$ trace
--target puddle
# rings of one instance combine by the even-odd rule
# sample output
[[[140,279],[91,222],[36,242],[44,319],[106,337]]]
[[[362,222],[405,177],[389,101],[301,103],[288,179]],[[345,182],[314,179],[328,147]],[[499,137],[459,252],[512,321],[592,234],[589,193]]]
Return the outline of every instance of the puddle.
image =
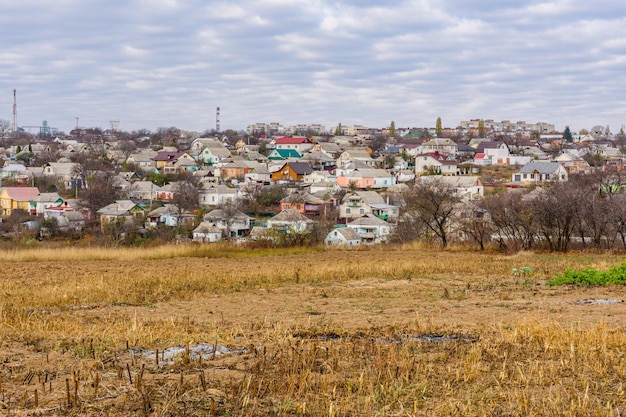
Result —
[[[576,304],[581,305],[608,305],[621,303],[625,302],[625,300],[617,299],[584,299],[576,302]]]
[[[452,335],[434,334],[425,334],[421,335],[407,336],[404,341],[417,341],[429,343],[443,343],[466,342],[471,342],[476,341],[476,337],[472,337],[464,335],[450,334]]]
[[[203,360],[207,360],[226,355],[239,354],[245,352],[245,349],[232,349],[222,345],[216,345],[205,343],[199,343],[199,344],[187,346],[183,345],[169,347],[162,350],[158,350],[158,357],[160,363],[173,363],[185,357],[188,351],[190,359],[197,361],[201,359]],[[156,358],[157,351],[155,350],[134,349],[135,353],[140,354],[147,358]]]
[[[478,338],[474,336],[461,335],[457,334],[443,334],[431,333],[433,334],[408,335],[389,337],[383,337],[375,338],[374,340],[379,343],[401,343],[412,342],[435,343],[453,343],[460,342],[462,343],[475,342]],[[325,341],[342,339],[349,340],[365,340],[369,338],[362,336],[342,336],[336,333],[329,333],[318,334],[298,333],[294,334],[293,337],[301,339],[316,339]]]

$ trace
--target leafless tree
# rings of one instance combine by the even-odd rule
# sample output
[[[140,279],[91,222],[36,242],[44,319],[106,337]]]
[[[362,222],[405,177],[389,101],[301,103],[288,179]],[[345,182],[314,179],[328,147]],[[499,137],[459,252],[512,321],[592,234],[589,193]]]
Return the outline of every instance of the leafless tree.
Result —
[[[610,200],[613,206],[610,212],[611,214],[610,219],[611,217],[612,228],[615,233],[619,236],[622,243],[622,248],[626,250],[626,195],[620,194],[612,196]]]
[[[176,207],[179,217],[184,212],[194,210],[199,204],[199,192],[196,186],[192,182],[185,180],[176,182],[173,189],[173,196],[171,202]]]
[[[450,186],[438,178],[420,181],[411,189],[405,194],[406,210],[406,215],[413,218],[417,222],[422,225],[438,239],[443,247],[447,246],[449,239],[451,222],[453,214],[460,199],[456,194],[454,188]]]
[[[226,240],[231,238],[231,231],[232,227],[241,215],[241,203],[236,199],[227,199],[221,204],[217,208],[221,213],[221,220],[225,226],[225,230],[224,232]]]
[[[479,204],[489,215],[492,224],[495,230],[494,237],[501,249],[508,250],[531,249],[536,239],[536,233],[533,210],[529,202],[522,198],[522,193],[501,193],[499,194],[486,196]]]
[[[79,195],[82,205],[89,210],[92,216],[100,209],[114,202],[117,198],[117,191],[115,185],[115,178],[113,174],[109,172],[100,172],[91,175],[88,179],[88,185],[82,189]]]
[[[470,201],[457,214],[457,221],[459,225],[460,231],[464,232],[470,239],[478,245],[481,251],[485,249],[485,245],[491,240],[491,237],[495,230],[488,213],[485,209],[481,207],[479,201]]]
[[[545,188],[546,191],[532,200],[532,208],[539,233],[548,244],[550,250],[565,252],[568,250],[580,214],[581,190],[576,187],[576,185],[570,182],[561,182]]]

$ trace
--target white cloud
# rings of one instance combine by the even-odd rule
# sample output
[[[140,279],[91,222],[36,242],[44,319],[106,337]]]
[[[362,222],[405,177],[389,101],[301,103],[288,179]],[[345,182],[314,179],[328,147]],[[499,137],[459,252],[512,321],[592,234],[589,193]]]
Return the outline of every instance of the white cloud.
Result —
[[[10,119],[12,88],[18,88],[21,121],[28,125],[44,119],[66,130],[72,127],[77,116],[103,125],[114,113],[126,130],[172,125],[200,131],[212,126],[214,119],[206,114],[221,105],[223,127],[239,129],[252,122],[321,123],[330,126],[338,122],[385,126],[393,119],[397,125],[431,126],[438,115],[450,126],[471,117],[542,120],[579,129],[589,123],[618,126],[624,123],[622,91],[626,88],[626,75],[622,75],[626,59],[626,5],[610,0],[499,1],[495,0],[390,0],[383,2],[372,0],[240,0],[207,2],[164,0],[109,0],[49,2],[42,0],[0,3],[0,31],[5,47],[0,53],[0,104],[0,118]]]

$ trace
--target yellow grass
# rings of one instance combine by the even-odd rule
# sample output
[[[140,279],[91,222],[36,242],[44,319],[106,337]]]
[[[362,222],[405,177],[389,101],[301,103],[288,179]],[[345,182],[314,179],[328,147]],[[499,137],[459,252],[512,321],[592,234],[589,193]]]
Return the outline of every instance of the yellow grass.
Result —
[[[0,315],[0,415],[214,415],[247,416],[284,415],[338,416],[365,415],[623,415],[626,334],[619,319],[623,306],[581,308],[574,301],[591,297],[626,299],[622,288],[590,289],[545,287],[544,281],[568,268],[605,268],[622,262],[621,254],[486,253],[451,250],[445,252],[414,246],[365,248],[356,251],[315,248],[253,250],[227,245],[178,245],[146,249],[44,248],[0,252]],[[206,358],[201,362],[184,356],[172,364],[158,363],[140,352],[202,342],[241,349],[231,356]],[[457,341],[433,343],[419,337],[426,335],[442,335]],[[513,274],[511,269],[531,268],[526,275]]]

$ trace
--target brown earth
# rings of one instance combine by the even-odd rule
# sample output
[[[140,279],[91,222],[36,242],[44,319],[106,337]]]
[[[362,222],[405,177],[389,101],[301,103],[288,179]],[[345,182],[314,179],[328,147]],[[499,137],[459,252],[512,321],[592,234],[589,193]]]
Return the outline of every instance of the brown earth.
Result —
[[[442,255],[441,263],[451,271],[403,277],[315,280],[311,282],[269,282],[183,297],[132,305],[93,302],[53,306],[35,306],[24,319],[30,323],[12,322],[1,327],[0,358],[0,412],[9,415],[179,415],[188,407],[187,415],[222,415],[224,404],[235,400],[248,373],[257,365],[260,350],[293,340],[298,331],[314,335],[356,335],[376,329],[410,329],[427,334],[460,334],[481,338],[513,323],[550,322],[566,326],[590,326],[604,323],[612,329],[624,326],[626,291],[623,287],[550,287],[545,285],[546,276],[515,277],[508,273],[490,271],[483,276],[474,269],[463,275],[462,266],[450,266],[451,255]],[[145,356],[144,352],[179,345],[193,346],[202,342],[227,346],[234,350],[232,355],[209,357],[197,362],[184,355],[174,363],[157,363],[157,356]],[[47,271],[41,282],[60,280],[69,266],[53,262],[31,262],[5,266],[5,273],[22,283],[38,271]],[[347,267],[357,267],[359,260],[344,254],[295,257],[297,265],[285,266],[285,258],[279,258],[286,275],[309,276],[317,267],[316,259],[328,258],[328,266],[345,260]],[[81,261],[72,266],[73,273],[64,277],[81,286],[80,275],[123,274],[131,269],[130,264],[98,261]],[[134,271],[148,275],[183,263],[195,271],[205,260],[175,259],[160,261],[147,261]],[[262,258],[249,269],[270,269],[279,259]],[[509,265],[522,265],[501,256],[501,271],[510,271]],[[223,268],[238,271],[237,261],[221,260]],[[0,313],[5,316],[11,313],[6,307],[10,301],[5,298]],[[610,304],[594,304],[583,300],[615,300]],[[388,252],[376,256],[393,259],[397,254]],[[128,334],[142,334],[133,340]],[[40,335],[50,333],[50,340]]]

